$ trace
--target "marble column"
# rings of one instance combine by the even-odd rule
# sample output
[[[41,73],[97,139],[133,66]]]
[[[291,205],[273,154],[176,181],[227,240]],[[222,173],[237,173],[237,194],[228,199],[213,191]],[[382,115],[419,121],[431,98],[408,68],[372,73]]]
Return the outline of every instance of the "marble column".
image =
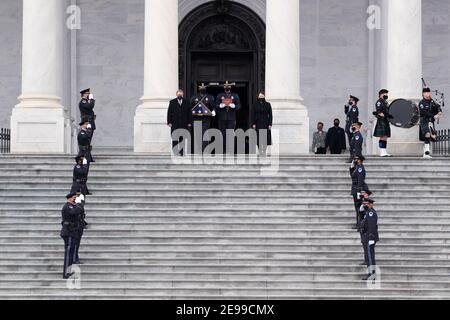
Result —
[[[390,100],[401,98],[409,100],[420,101],[422,94],[422,4],[422,0],[382,0],[382,31],[381,50],[382,54],[381,61],[381,86],[390,90]],[[409,154],[421,154],[423,150],[423,145],[419,140],[419,127],[417,126],[411,129],[403,129],[392,126],[392,137],[389,141],[388,152],[394,155]],[[375,147],[375,152],[379,149]]]
[[[14,107],[11,120],[12,139],[11,144],[11,153],[63,153],[67,151],[66,142],[67,135],[65,130],[69,124],[66,109],[62,106],[63,86],[63,49],[64,15],[63,0],[23,0],[23,30],[22,63],[22,92],[19,98],[20,103]]]
[[[267,0],[267,19],[266,23],[267,29],[266,66],[266,93],[268,100],[272,103],[274,115],[274,130],[278,130],[280,153],[285,154],[307,154],[309,150],[310,133],[308,112],[303,103],[300,90],[300,0]]]
[[[145,0],[145,32],[144,95],[141,99],[141,105],[137,107],[135,118],[134,149],[136,153],[170,153],[171,147],[170,131],[167,125],[167,109],[169,101],[175,97],[179,82],[178,55],[178,0]]]

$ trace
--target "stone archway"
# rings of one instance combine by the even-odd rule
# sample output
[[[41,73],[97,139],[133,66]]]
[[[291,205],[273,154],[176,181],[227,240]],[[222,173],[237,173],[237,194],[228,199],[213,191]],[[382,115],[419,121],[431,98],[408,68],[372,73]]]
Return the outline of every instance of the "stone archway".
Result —
[[[189,95],[193,93],[196,85],[193,76],[193,58],[195,54],[208,54],[209,58],[216,56],[218,60],[223,59],[221,55],[236,56],[244,53],[251,56],[252,70],[249,82],[252,82],[254,90],[263,89],[265,85],[265,58],[266,32],[265,25],[258,15],[249,8],[236,2],[228,1],[216,1],[207,3],[198,7],[192,11],[184,18],[179,27],[179,41],[180,85]],[[213,80],[226,80],[224,79],[209,79]],[[237,79],[226,79],[232,81]]]

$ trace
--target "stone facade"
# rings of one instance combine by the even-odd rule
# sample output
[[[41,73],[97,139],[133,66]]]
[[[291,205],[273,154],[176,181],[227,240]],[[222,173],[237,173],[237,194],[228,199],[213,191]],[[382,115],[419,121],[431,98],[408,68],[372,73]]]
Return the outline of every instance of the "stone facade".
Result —
[[[144,54],[145,0],[118,1],[114,0],[76,0],[82,11],[81,30],[76,32],[76,74],[65,73],[65,79],[75,83],[73,87],[80,88],[88,86],[93,87],[98,104],[97,108],[99,129],[96,135],[97,147],[133,149],[134,116],[143,94],[144,72]],[[374,75],[370,75],[370,33],[366,27],[367,9],[370,4],[380,2],[365,0],[348,0],[344,3],[337,0],[300,0],[300,35],[301,58],[300,62],[301,92],[305,105],[309,112],[311,135],[317,122],[322,120],[328,126],[336,116],[344,121],[343,106],[349,92],[361,97],[362,121],[368,123],[373,107],[374,96],[369,96],[371,90],[369,86],[371,76],[377,77],[378,69],[374,70]],[[10,127],[10,117],[14,106],[18,104],[17,97],[21,94],[22,44],[22,1],[4,0],[0,2],[0,40],[2,44],[0,54],[0,93],[2,97],[0,108],[0,127]],[[450,11],[450,3],[438,0],[422,0],[423,24],[423,74],[430,85],[450,94],[450,23],[447,18]],[[179,21],[199,5],[208,1],[202,0],[179,0]],[[242,4],[250,6],[265,22],[266,4],[264,0],[239,0]],[[63,106],[76,108],[77,91],[70,97],[67,92],[71,86],[65,86]],[[441,121],[441,128],[450,128],[450,116]]]

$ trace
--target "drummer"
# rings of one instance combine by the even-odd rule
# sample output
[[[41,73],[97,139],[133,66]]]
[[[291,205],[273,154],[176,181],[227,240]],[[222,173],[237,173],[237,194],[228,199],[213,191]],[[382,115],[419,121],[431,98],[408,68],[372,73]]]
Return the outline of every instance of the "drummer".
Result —
[[[379,137],[379,141],[380,157],[391,157],[391,155],[387,153],[388,140],[391,136],[391,131],[389,119],[390,115],[389,114],[389,110],[388,101],[389,97],[388,95],[389,91],[386,89],[382,89],[379,93],[379,99],[376,104],[376,112],[373,114],[378,118],[377,123],[375,128],[374,137]]]

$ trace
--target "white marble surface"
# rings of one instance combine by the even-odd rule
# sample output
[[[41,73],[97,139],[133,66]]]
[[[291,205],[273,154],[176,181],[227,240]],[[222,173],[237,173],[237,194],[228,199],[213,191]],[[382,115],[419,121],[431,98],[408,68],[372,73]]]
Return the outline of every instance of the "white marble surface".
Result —
[[[307,108],[302,104],[303,100],[301,96],[300,87],[300,8],[299,0],[286,0],[282,1],[272,0],[267,0],[266,69],[266,97],[272,104],[274,111],[274,129],[279,130],[280,153],[297,154],[308,153],[309,147],[309,120]]]
[[[63,53],[64,49],[63,38],[64,25],[63,6],[64,1],[56,0],[24,0],[23,5],[24,26],[23,31],[22,78],[22,92],[19,98],[20,103],[14,108],[11,120],[11,153],[63,153],[69,150],[69,146],[66,142],[67,140],[68,124],[66,111],[61,104],[61,99],[63,95]]]
[[[383,39],[381,45],[381,70],[380,74],[381,80],[381,86],[390,90],[390,100],[401,98],[418,102],[421,98],[422,86],[421,78],[423,74],[422,67],[422,0],[383,0],[382,3],[383,22],[382,26],[383,30]],[[388,152],[394,155],[401,154],[421,154],[423,144],[419,140],[419,126],[409,129],[396,128],[392,126],[392,137],[389,141],[388,148]],[[375,148],[375,154],[379,148]]]
[[[95,142],[98,147],[133,147],[133,140],[135,111],[143,94],[144,64],[144,0],[76,0],[82,11],[82,29],[78,31],[78,87],[92,86],[96,91],[98,120],[101,130],[97,131]],[[309,112],[311,135],[318,121],[324,121],[328,128],[336,117],[344,121],[343,106],[349,93],[354,93],[361,98],[360,106],[364,120],[375,107],[369,102],[368,89],[368,32],[366,25],[368,1],[354,0],[300,0],[301,48],[300,58],[301,92]],[[0,6],[0,93],[2,100],[0,107],[0,127],[9,127],[11,112],[21,92],[21,54],[22,0],[1,0]],[[430,85],[450,94],[450,5],[450,1],[434,0],[423,0],[423,73]],[[206,0],[179,0],[179,20],[198,5]],[[265,17],[266,0],[242,0],[241,3],[246,4],[256,11],[261,17]],[[441,121],[440,128],[450,128],[450,115]]]
[[[145,0],[145,30],[144,95],[142,99],[142,104],[137,107],[134,124],[134,151],[141,153],[159,153],[163,151],[169,153],[171,144],[170,135],[168,140],[167,134],[169,130],[167,126],[167,111],[168,101],[174,97],[178,88],[179,79],[178,74],[178,0],[167,0],[163,2],[159,0]]]

